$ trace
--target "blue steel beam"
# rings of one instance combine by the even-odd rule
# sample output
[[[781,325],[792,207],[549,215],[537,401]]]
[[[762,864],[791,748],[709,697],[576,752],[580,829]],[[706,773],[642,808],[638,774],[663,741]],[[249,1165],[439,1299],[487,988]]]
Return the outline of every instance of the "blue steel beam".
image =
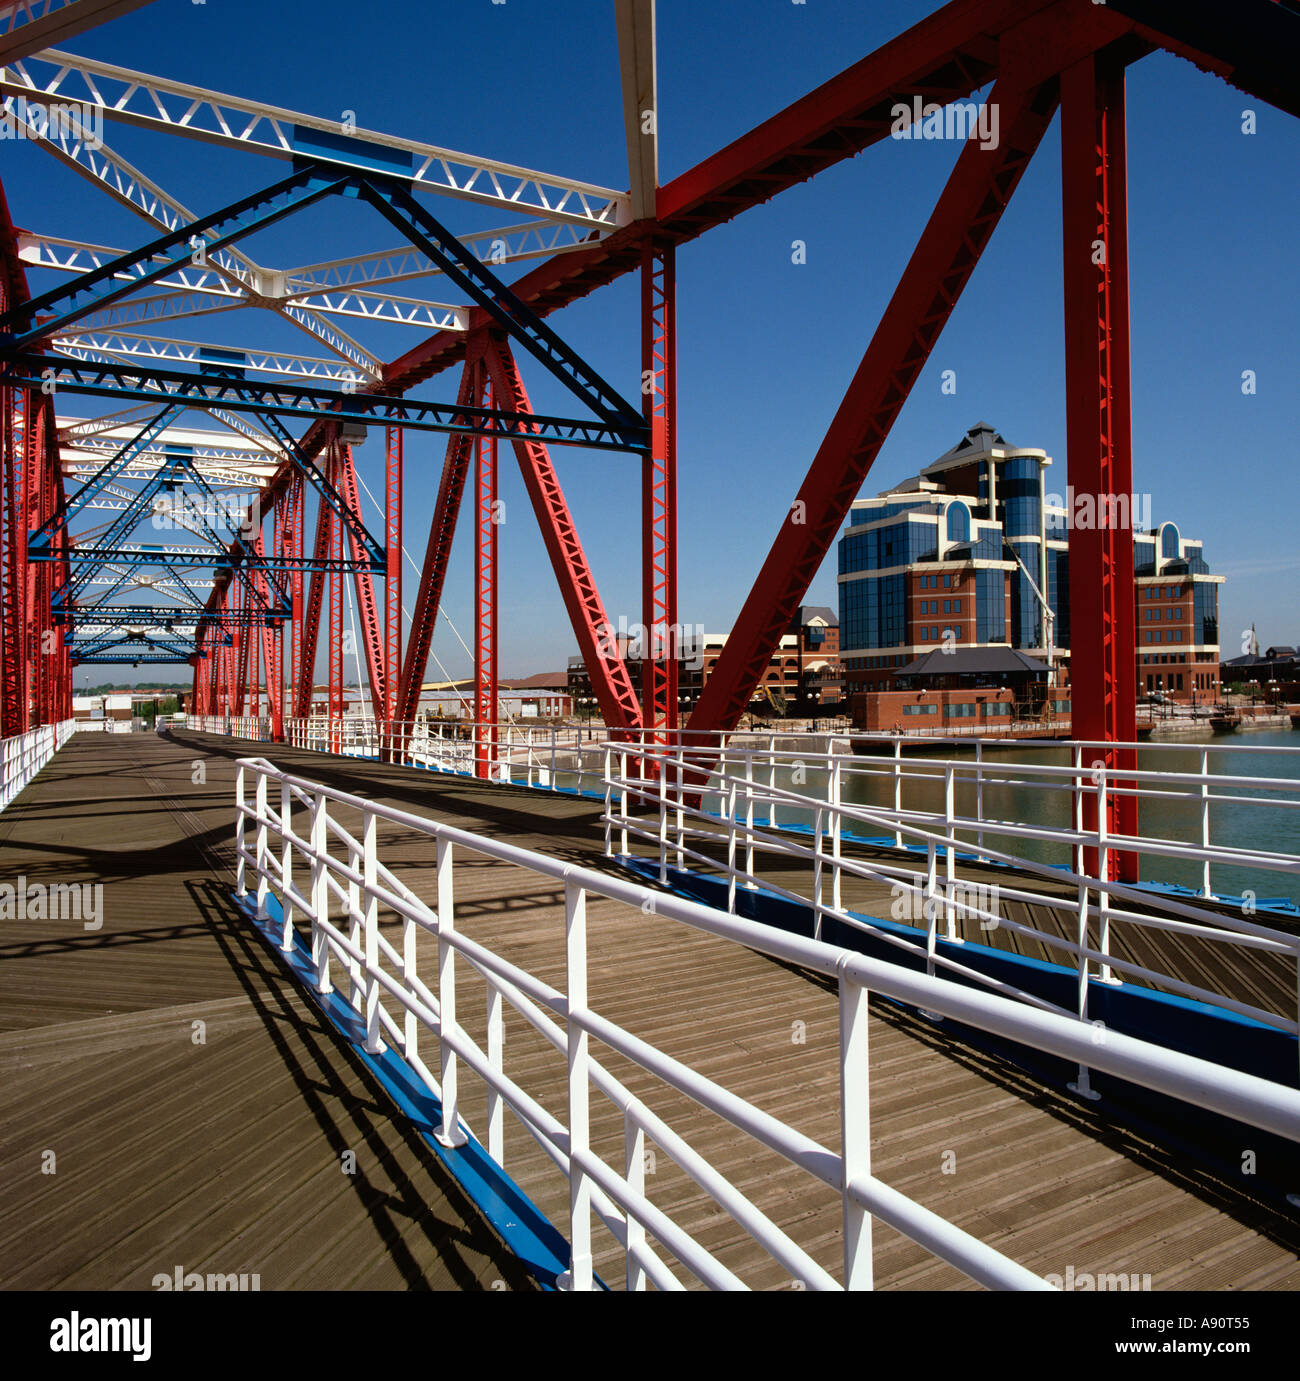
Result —
[[[0,350],[18,350],[48,339],[80,319],[128,296],[187,263],[193,263],[197,251],[207,255],[312,204],[338,189],[350,179],[312,165],[296,170],[291,176],[217,211],[160,236],[139,249],[120,256],[0,314]],[[122,281],[119,275],[130,273],[130,281]],[[191,243],[201,239],[202,246]]]
[[[128,467],[138,454],[147,448],[184,409],[180,406],[168,405],[149,421],[135,437],[120,448],[114,456],[40,527],[29,534],[29,548],[48,545],[55,531],[63,527],[72,514],[85,506]]]
[[[643,416],[571,348],[396,181],[363,176],[357,194],[371,205],[417,248],[430,259],[504,329],[599,416],[615,428],[644,427]]]
[[[56,392],[158,403],[171,401],[200,410],[219,407],[236,412],[297,417],[311,421],[393,425],[411,430],[537,439],[549,445],[572,445],[593,449],[645,453],[649,432],[643,418],[614,427],[597,422],[422,401],[371,393],[345,393],[302,385],[262,382],[230,377],[78,360],[52,353],[1,352],[0,386],[38,389],[51,384]]]

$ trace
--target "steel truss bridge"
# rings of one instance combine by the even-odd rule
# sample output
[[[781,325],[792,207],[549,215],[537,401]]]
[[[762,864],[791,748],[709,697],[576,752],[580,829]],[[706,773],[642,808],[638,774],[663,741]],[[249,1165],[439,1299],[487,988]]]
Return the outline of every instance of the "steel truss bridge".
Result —
[[[736,726],[1038,147],[1060,111],[1069,480],[1080,493],[1132,493],[1125,117],[1126,70],[1162,49],[1287,112],[1300,114],[1294,71],[1300,9],[1292,0],[955,0],[692,168],[660,181],[654,0],[615,0],[628,154],[628,188],[607,188],[224,94],[52,49],[147,0],[25,0],[0,4],[0,105],[10,130],[148,224],[148,238],[133,247],[98,245],[68,226],[16,229],[0,191],[0,737],[67,719],[73,666],[101,661],[190,664],[195,714],[257,717],[264,699],[276,741],[289,717],[310,716],[315,663],[325,638],[330,716],[342,714],[344,582],[355,590],[370,697],[379,719],[414,719],[460,510],[473,485],[476,721],[490,721],[497,704],[497,529],[493,522],[500,442],[512,447],[606,725],[617,733],[723,732]],[[599,655],[607,614],[562,488],[551,448],[573,445],[629,452],[642,464],[641,556],[644,625],[657,631],[677,624],[675,261],[679,246],[889,137],[896,103],[951,104],[986,89],[1002,115],[996,148],[967,140],[736,619],[733,633],[687,726],[678,726],[675,661],[652,656],[637,687],[623,662]],[[1113,746],[1136,740],[1132,543],[1107,528],[1072,534],[1070,589],[1074,733]],[[111,147],[121,125],[279,162],[262,190],[220,208],[188,208]],[[642,388],[633,402],[548,324],[558,310],[626,274],[639,274]],[[325,263],[264,266],[242,247],[251,234],[342,198],[365,202],[400,242]],[[403,439],[410,429],[447,433],[447,448],[408,638],[401,644]],[[193,318],[238,311],[251,324],[272,314],[302,333],[302,352],[192,340]],[[383,531],[371,531],[362,515],[351,443],[381,425],[386,439]],[[444,197],[499,213],[501,227],[458,238],[430,210]],[[568,416],[535,413],[523,371],[547,370],[572,396]],[[391,361],[354,338],[379,324],[404,326],[420,338]],[[1107,804],[1113,833],[1134,833],[1136,801],[1119,795]],[[431,379],[458,368],[455,397],[426,397]],[[1132,768],[1131,749],[1115,746],[1105,755],[1109,769]]]

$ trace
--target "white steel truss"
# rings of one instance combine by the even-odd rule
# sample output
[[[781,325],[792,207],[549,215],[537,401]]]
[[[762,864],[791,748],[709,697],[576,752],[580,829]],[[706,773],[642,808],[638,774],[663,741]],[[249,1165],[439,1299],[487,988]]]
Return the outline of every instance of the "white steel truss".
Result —
[[[209,361],[215,349],[244,357],[238,367],[256,372],[312,381],[356,382],[356,368],[341,360],[240,346],[214,346],[207,343],[166,338],[128,331],[95,331],[87,327],[74,335],[55,337],[52,344],[62,353],[83,359],[98,358],[152,359],[161,364],[181,364],[198,365]]]
[[[373,172],[377,153],[384,171],[407,178],[419,190],[596,228],[612,229],[628,218],[628,199],[625,193],[354,126],[349,122],[325,119],[100,62],[61,51],[48,50],[13,66],[0,81],[0,93],[43,104],[74,103],[111,119],[280,158],[320,157]],[[348,157],[347,141],[355,141],[356,154]],[[311,135],[326,136],[319,143]]]

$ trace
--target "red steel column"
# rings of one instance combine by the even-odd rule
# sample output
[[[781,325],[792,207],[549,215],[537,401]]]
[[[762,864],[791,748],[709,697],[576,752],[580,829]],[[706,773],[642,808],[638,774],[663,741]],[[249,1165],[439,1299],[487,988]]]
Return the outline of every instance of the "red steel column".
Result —
[[[340,743],[337,724],[343,713],[343,662],[342,639],[343,613],[343,577],[341,567],[343,556],[342,523],[336,519],[331,525],[330,546],[328,657],[328,713],[331,724],[331,748],[336,751]],[[336,439],[331,446],[331,477],[337,489],[339,475],[339,444]]]
[[[305,610],[300,625],[301,638],[297,649],[295,714],[304,718],[312,713],[316,659],[327,576],[320,567],[328,561],[334,542],[334,529],[337,525],[337,517],[331,505],[323,500],[318,505],[316,528],[313,546],[313,558],[317,568],[312,571],[308,587]],[[326,473],[332,482],[333,470],[329,463],[330,452],[326,451]],[[297,596],[301,603],[301,582],[299,582]]]
[[[1068,476],[1076,494],[1095,495],[1094,512],[1113,519],[1107,524],[1070,530],[1070,618],[1072,730],[1077,739],[1133,743],[1136,739],[1136,702],[1133,505],[1126,501],[1127,526],[1114,526],[1115,498],[1133,494],[1130,377],[1124,72],[1101,57],[1090,57],[1067,68],[1061,78],[1061,112]],[[1109,795],[1108,833],[1137,833],[1137,799]],[[1104,749],[1094,752],[1094,766],[1104,763],[1111,786],[1118,772],[1137,766],[1134,750]],[[1137,880],[1137,856],[1111,853],[1108,873],[1117,880]],[[1096,796],[1084,798],[1085,829],[1096,827]],[[1098,859],[1090,849],[1084,867],[1095,875]]]
[[[414,720],[418,710],[420,691],[429,656],[433,634],[468,471],[472,437],[454,432],[449,439],[410,627],[397,700],[396,719],[405,726]],[[481,360],[486,340],[480,332],[469,338],[458,394],[458,407],[478,406],[481,395],[475,392],[481,378],[477,362]]]
[[[283,499],[287,505],[286,556],[292,567],[289,575],[291,608],[288,682],[289,692],[289,714],[294,715],[301,713],[298,707],[298,690],[303,658],[303,574],[302,569],[305,519],[304,506],[304,484],[301,476],[294,476]]]
[[[597,700],[607,728],[615,732],[641,727],[641,709],[624,660],[619,656],[611,626],[546,445],[529,431],[510,437],[521,472]],[[509,412],[532,413],[531,404],[507,340],[493,336],[487,354],[488,370],[499,405]]]
[[[676,336],[675,247],[669,242],[646,242],[642,250],[642,376],[643,410],[651,429],[651,449],[643,464],[642,523],[643,562],[642,621],[648,646],[643,647],[642,676],[643,721],[647,729],[655,731],[655,742],[667,742],[678,723],[678,634],[676,535]]]
[[[399,427],[391,426],[386,429],[385,541],[386,559],[384,643],[384,705],[376,708],[376,715],[388,722],[388,747],[383,754],[384,760],[392,761],[393,731],[392,724],[397,714],[398,690],[401,662],[402,578],[402,538],[403,430]]]
[[[345,550],[356,567],[353,578],[361,640],[358,658],[364,653],[372,710],[376,719],[383,719],[386,694],[384,679],[384,631],[381,627],[374,587],[373,573],[369,568],[369,554],[357,539],[352,525],[348,523]],[[359,519],[361,515],[358,487],[351,446],[341,445],[338,459],[336,486],[347,512]]]
[[[497,580],[498,564],[496,508],[497,492],[497,436],[476,437],[475,505],[476,521],[475,563],[475,665],[476,775],[483,779],[490,778],[495,757],[498,698],[497,615]],[[486,406],[493,407],[493,390],[488,384]]]

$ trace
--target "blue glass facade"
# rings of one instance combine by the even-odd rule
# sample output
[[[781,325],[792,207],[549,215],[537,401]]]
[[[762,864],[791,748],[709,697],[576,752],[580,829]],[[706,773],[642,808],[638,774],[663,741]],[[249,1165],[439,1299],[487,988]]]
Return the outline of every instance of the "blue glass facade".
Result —
[[[1018,567],[1010,573],[1012,602],[1012,625],[1010,642],[1013,647],[1037,647],[1043,645],[1042,612],[1038,597],[1023,571]],[[1032,573],[1036,572],[1040,560],[1038,544],[1012,541],[1013,545],[1025,567]]]
[[[1014,457],[1004,462],[998,481],[999,509],[1007,537],[1038,536],[1041,528],[1042,504],[1041,470],[1039,459],[1032,457]]]
[[[934,560],[937,555],[937,526],[932,522],[908,520],[844,537],[839,544],[839,574],[848,574],[908,565],[925,560]]]
[[[906,577],[900,573],[884,577],[846,581],[840,585],[840,629],[842,646],[855,649],[900,646],[905,640],[905,609]]]
[[[1048,602],[1056,616],[1053,629],[1055,646],[1059,648],[1068,648],[1070,644],[1069,575],[1069,551],[1061,551],[1049,547],[1047,551],[1048,580],[1045,592]]]
[[[1197,582],[1194,591],[1193,626],[1192,637],[1195,642],[1201,644],[1218,645],[1217,586],[1206,582]]]
[[[1006,640],[1005,577],[1001,570],[977,570],[975,574],[977,606],[976,641],[980,643],[1002,642]]]

